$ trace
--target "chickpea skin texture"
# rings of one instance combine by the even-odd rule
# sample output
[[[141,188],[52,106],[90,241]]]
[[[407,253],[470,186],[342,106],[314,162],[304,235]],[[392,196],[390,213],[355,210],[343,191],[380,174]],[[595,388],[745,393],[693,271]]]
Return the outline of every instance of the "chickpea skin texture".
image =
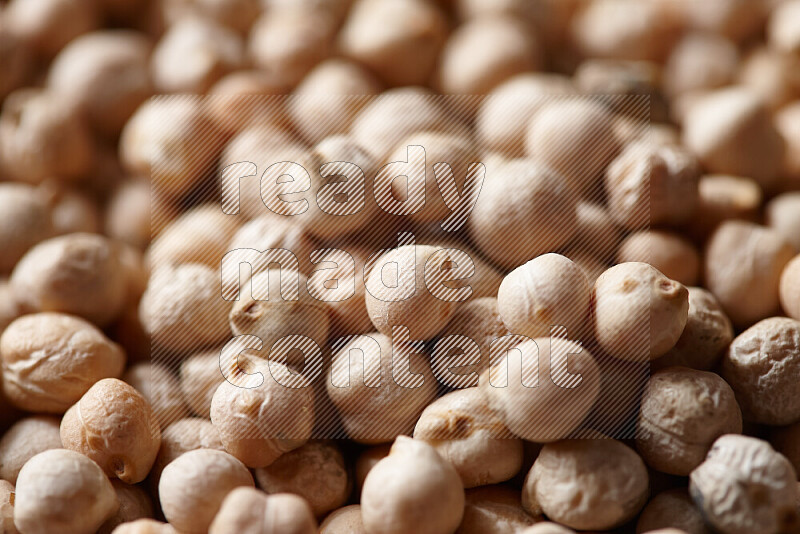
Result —
[[[19,531],[26,534],[50,534],[54,532],[68,532],[76,534],[94,534],[104,521],[116,513],[119,503],[111,483],[98,465],[84,455],[66,449],[55,449],[40,453],[29,460],[20,471],[15,490],[14,522]]]
[[[362,491],[361,500],[362,517],[366,531],[372,534],[395,533],[413,531],[422,534],[443,534],[455,531],[462,519],[464,504],[464,490],[456,470],[438,455],[429,444],[400,435],[395,441],[389,455],[378,463],[368,474]]]
[[[17,422],[5,432],[0,440],[0,478],[15,485],[20,469],[29,459],[39,453],[52,449],[62,448],[59,427],[60,423],[58,419],[54,417],[38,415],[24,418]]]
[[[309,505],[300,497],[287,493],[268,495],[258,490],[246,487],[240,487],[231,491],[225,499],[209,528],[209,534],[317,534],[317,525]]]
[[[150,406],[141,394],[128,384],[117,379],[110,378],[98,381],[67,411],[62,419],[60,433],[64,447],[82,453],[99,464],[108,476],[115,476],[124,482],[131,484],[141,482],[148,474],[155,460],[161,441],[161,431]]]

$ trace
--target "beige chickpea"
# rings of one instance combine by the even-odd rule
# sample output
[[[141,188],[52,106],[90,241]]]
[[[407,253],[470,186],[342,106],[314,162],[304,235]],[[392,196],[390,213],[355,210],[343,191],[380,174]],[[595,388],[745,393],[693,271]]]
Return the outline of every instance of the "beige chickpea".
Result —
[[[499,152],[511,157],[522,157],[525,151],[525,137],[528,125],[531,119],[548,101],[551,96],[568,94],[576,91],[570,79],[564,76],[550,73],[523,73],[511,77],[491,90],[482,103],[477,113],[475,129],[482,146],[490,150]]]
[[[765,211],[766,224],[770,227],[778,231],[786,240],[790,242],[796,251],[800,252],[800,192],[789,192],[778,196],[769,201],[766,206]]]
[[[724,380],[714,373],[679,367],[671,367],[653,374],[648,383],[642,399],[636,443],[638,451],[649,466],[659,471],[681,476],[686,476],[703,461],[713,442],[721,435],[742,432],[742,416],[733,391]]]
[[[182,454],[189,451],[199,449],[208,449],[225,450],[217,430],[209,420],[197,418],[185,418],[174,422],[165,428],[162,432],[161,444],[155,461],[151,470],[150,479],[156,489],[164,468]]]
[[[210,407],[214,392],[225,379],[220,368],[220,350],[214,349],[194,354],[183,361],[180,367],[180,389],[183,399],[194,415],[206,418],[210,418]]]
[[[620,142],[624,143],[627,136],[619,136],[619,130],[627,122],[628,136],[634,133],[644,134],[647,121],[642,109],[641,95],[647,95],[650,101],[649,107],[651,120],[656,121],[664,120],[668,114],[665,100],[661,91],[661,80],[659,68],[651,62],[613,59],[601,59],[593,58],[582,61],[573,75],[573,82],[580,92],[589,95],[602,95],[606,97],[599,101],[619,115],[613,121]]]
[[[466,490],[465,495],[466,499],[463,518],[457,532],[461,534],[501,534],[505,532],[521,532],[527,527],[534,524],[539,518],[529,515],[522,507],[519,491],[506,486],[496,485],[491,485]]]
[[[616,358],[641,362],[658,358],[674,347],[681,335],[688,319],[688,290],[681,284],[669,279],[648,263],[622,263],[609,269],[597,280],[594,290],[594,304],[595,336],[600,345],[607,353]]]
[[[52,413],[63,413],[73,404],[97,381],[104,378],[120,376],[124,367],[125,355],[118,345],[106,338],[100,330],[84,320],[64,314],[48,313],[40,313],[23,316],[11,323],[0,338],[0,352],[2,359],[4,393],[14,405],[28,411]],[[66,375],[73,379],[65,380]]]
[[[527,155],[538,160],[541,164],[548,166],[563,176],[575,194],[582,196],[592,189],[596,180],[613,159],[619,150],[618,141],[613,131],[612,115],[603,105],[596,101],[574,97],[554,99],[542,106],[541,110],[532,117],[526,133],[526,145]]]
[[[778,50],[791,53],[797,53],[800,49],[800,25],[797,21],[800,16],[800,4],[795,0],[789,0],[778,4],[770,14],[767,27],[767,38],[770,46]]]
[[[365,65],[390,86],[405,86],[425,83],[431,74],[442,46],[446,39],[448,23],[444,15],[434,4],[418,0],[407,1],[403,0],[358,0],[353,7],[339,35],[339,45],[344,55]]]
[[[67,411],[62,419],[60,433],[64,447],[84,454],[99,464],[108,476],[115,476],[124,482],[131,484],[144,480],[151,468],[159,449],[161,437],[160,428],[149,405],[143,396],[131,386],[117,379],[111,378],[98,381]]]
[[[175,529],[188,534],[198,534],[207,532],[225,497],[237,487],[254,487],[253,477],[244,465],[228,453],[213,449],[197,449],[183,454],[165,467],[160,478],[158,491],[162,510],[166,518]]]
[[[382,459],[389,455],[392,443],[386,443],[369,447],[359,454],[356,460],[354,470],[356,494],[360,494],[363,487],[363,483],[370,470]]]
[[[20,532],[34,534],[48,534],[54,532],[71,532],[77,534],[92,534],[118,510],[119,504],[111,483],[98,465],[84,455],[66,449],[54,449],[40,453],[29,460],[20,471],[15,490],[14,522]]]
[[[764,22],[766,4],[755,3],[744,0],[722,0],[717,2],[700,4],[692,3],[678,4],[679,11],[691,28],[723,35],[738,42],[760,30]]]
[[[576,339],[585,333],[591,297],[591,289],[586,276],[580,267],[567,258],[558,254],[544,254],[533,259],[508,274],[499,288],[497,302],[499,313],[509,331],[515,334],[520,334],[533,338],[549,336],[552,328],[558,326],[566,328],[568,335]]]
[[[651,362],[651,369],[656,370],[671,366],[682,366],[705,371],[712,370],[719,361],[723,353],[727,349],[734,337],[734,331],[732,323],[723,310],[717,299],[707,290],[697,287],[689,287],[689,309],[686,325],[675,346],[662,356]]]
[[[207,116],[204,103],[199,97],[177,96],[169,98],[151,99],[141,105],[127,122],[123,129],[119,143],[120,160],[124,168],[131,174],[151,177],[154,194],[169,198],[179,197],[195,187],[210,169],[223,143],[223,138]]]
[[[786,425],[800,420],[800,399],[792,393],[797,385],[793,377],[800,363],[800,322],[784,317],[773,317],[759,322],[740,334],[734,339],[722,361],[722,376],[732,387],[746,420],[771,425]]]
[[[600,260],[605,260],[612,257],[622,239],[622,234],[608,209],[600,204],[588,201],[582,201],[577,204],[576,213],[576,229],[575,234],[568,247],[570,252],[578,251],[583,255],[594,257]]]
[[[698,182],[701,170],[697,160],[691,153],[677,145],[654,145],[646,141],[639,141],[628,145],[608,167],[605,178],[605,190],[608,197],[609,211],[619,225],[628,229],[638,229],[651,225],[662,224],[673,225],[687,222],[695,213],[698,202]]]
[[[312,252],[318,248],[306,229],[290,220],[267,215],[254,218],[241,226],[234,235],[230,243],[227,247],[228,251],[249,248],[261,251],[282,249],[291,252],[297,259],[300,272],[304,274],[310,274],[312,267],[310,256]],[[256,262],[252,267],[251,276],[266,270],[267,265]]]
[[[359,111],[372,100],[370,96],[379,94],[381,85],[368,70],[356,63],[342,58],[335,58],[321,62],[308,73],[294,91],[295,98],[287,103],[289,116],[304,138],[312,142],[317,142],[330,135],[343,134],[347,132]]]
[[[267,467],[283,454],[302,446],[311,436],[314,420],[314,396],[309,383],[302,375],[297,375],[278,362],[269,362],[268,368],[262,368],[263,383],[255,387],[243,388],[226,381],[220,384],[213,396],[210,413],[211,420],[218,432],[226,450],[249,467]]]
[[[686,232],[690,235],[699,239],[705,241],[718,225],[729,219],[738,219],[756,222],[762,204],[763,192],[757,182],[750,178],[725,175],[706,175],[701,177],[698,183],[698,203],[695,215],[686,227]]]
[[[144,35],[129,30],[113,30],[89,33],[74,40],[58,54],[48,73],[47,85],[67,103],[83,110],[94,128],[107,135],[116,136],[136,109],[152,92],[149,68],[150,43]]]
[[[797,256],[787,264],[781,276],[780,295],[782,306],[787,315],[799,321],[800,321],[800,256]]]
[[[62,448],[59,430],[60,421],[54,417],[40,415],[27,417],[18,421],[5,432],[0,440],[0,478],[9,482],[15,484],[20,470],[25,463],[32,457],[41,452],[52,449]]]
[[[496,297],[499,287],[502,282],[504,275],[495,265],[483,258],[475,248],[460,240],[439,236],[435,238],[425,239],[423,244],[429,244],[440,249],[450,248],[464,252],[472,261],[475,267],[475,272],[471,277],[455,281],[450,284],[451,287],[460,288],[468,286],[472,289],[471,299],[490,297]]]
[[[743,221],[728,221],[719,226],[706,245],[705,256],[705,284],[718,300],[736,328],[744,328],[777,313],[780,306],[779,297],[780,275],[795,253],[792,247],[776,230]]]
[[[476,245],[490,260],[507,269],[514,268],[541,254],[554,251],[568,242],[576,230],[575,195],[564,182],[564,178],[543,165],[532,160],[519,159],[510,161],[496,169],[494,179],[486,181],[468,223],[471,235]],[[518,228],[526,228],[526,232],[518,232]],[[516,236],[513,240],[507,237],[512,234]],[[546,219],[549,224],[541,224]]]
[[[156,268],[164,266],[191,263],[204,264],[218,270],[223,256],[230,250],[228,246],[239,227],[239,219],[235,216],[224,213],[217,203],[201,205],[185,212],[170,224],[153,240],[149,252],[152,265]]]
[[[179,383],[170,368],[159,363],[149,362],[139,362],[129,367],[123,375],[122,380],[131,386],[142,395],[151,408],[154,420],[158,423],[160,428],[165,428],[171,423],[188,416],[189,412],[181,392]]]
[[[556,337],[548,338],[529,339],[513,347],[508,347],[505,355],[481,376],[480,387],[488,402],[488,406],[514,435],[529,441],[548,442],[565,438],[576,429],[592,408],[600,388],[600,371],[594,356],[577,343]]]
[[[330,370],[330,379],[325,382],[328,395],[340,414],[343,425],[350,438],[359,442],[371,444],[387,442],[402,434],[410,434],[421,412],[434,399],[437,385],[430,368],[428,355],[401,341],[393,345],[390,337],[377,333],[371,333],[356,337],[337,351],[333,357]]]
[[[132,245],[142,249],[146,248],[153,236],[158,234],[168,222],[176,218],[175,209],[167,203],[151,197],[152,193],[149,182],[139,179],[123,182],[113,192],[106,207],[104,226],[104,233],[113,238]],[[151,210],[151,205],[157,206],[156,210]]]
[[[366,531],[376,534],[394,532],[400,530],[431,534],[453,532],[461,522],[465,500],[463,487],[455,469],[440,457],[429,444],[400,435],[395,441],[389,456],[380,461],[367,475],[361,495],[362,517]]]
[[[287,82],[274,73],[258,70],[237,70],[220,78],[208,91],[207,113],[210,119],[221,131],[228,135],[233,135],[254,124],[279,128],[286,119],[281,99],[274,97],[288,92]]]
[[[767,47],[758,47],[747,54],[743,60],[738,75],[738,83],[758,97],[770,111],[776,111],[785,105],[800,97],[800,75],[798,71],[800,67],[800,57],[794,54],[781,52]]]
[[[0,122],[0,163],[7,174],[15,180],[37,184],[48,178],[56,177],[65,180],[71,180],[82,176],[90,170],[95,156],[91,133],[77,109],[66,105],[54,91],[27,88],[16,91],[4,100]]]
[[[78,190],[61,186],[53,182],[45,182],[43,186],[51,206],[51,218],[55,235],[62,235],[76,233],[90,233],[95,234],[100,233],[101,226],[100,219],[100,209],[97,202],[88,195]]]
[[[340,508],[330,513],[320,525],[319,534],[366,534],[363,524],[361,510],[361,505],[355,504]]]
[[[782,166],[783,184],[786,189],[797,188],[800,183],[800,101],[787,105],[776,113],[775,118],[776,126],[786,144],[786,150],[784,156],[784,161]]]
[[[5,480],[0,480],[0,527],[5,534],[19,534],[14,524],[13,513],[14,515],[14,503],[15,497],[13,484]]]
[[[575,531],[556,523],[545,521],[537,523],[521,531],[520,534],[574,534]],[[683,534],[681,533],[660,533],[663,534]]]
[[[636,528],[637,534],[644,534],[673,527],[688,534],[712,534],[706,525],[700,512],[694,505],[686,489],[679,488],[664,491],[653,497],[643,510],[638,520]]]
[[[341,506],[346,502],[352,488],[352,482],[342,452],[332,443],[314,441],[284,454],[269,466],[255,469],[255,478],[259,487],[270,495],[285,493],[299,495],[308,503],[314,515],[318,518]]]
[[[139,519],[134,521],[124,523],[119,525],[113,530],[111,534],[177,534],[177,532],[171,525],[151,519]]]
[[[617,252],[616,263],[641,262],[650,264],[669,278],[687,286],[696,285],[700,274],[700,254],[692,243],[677,233],[655,230],[643,230],[631,234],[623,240]]]
[[[712,529],[733,534],[742,534],[750,532],[777,533],[796,527],[798,518],[796,509],[797,487],[796,474],[789,461],[777,452],[766,442],[755,438],[737,435],[725,435],[716,440],[703,463],[692,472],[690,478],[690,493],[696,505],[701,511],[706,522]]]
[[[22,184],[2,183],[0,188],[0,240],[3,244],[4,253],[0,259],[0,272],[7,273],[11,271],[16,263],[30,248],[47,238],[51,237],[54,232],[46,197],[33,187]]]
[[[621,442],[610,439],[567,440],[544,446],[525,480],[522,495],[523,507],[530,513],[536,515],[543,513],[550,519],[574,529],[587,530],[592,529],[607,530],[622,524],[635,517],[646,503],[648,492],[648,474],[642,459],[631,449]]]
[[[494,484],[510,479],[519,471],[522,465],[523,450],[521,440],[514,439],[499,419],[489,411],[484,394],[478,388],[474,387],[451,392],[433,402],[422,412],[414,430],[414,439],[425,441],[433,446],[439,454],[456,469],[465,488]]]
[[[186,18],[197,17],[204,17],[212,20],[221,25],[231,28],[238,32],[243,33],[248,30],[261,11],[263,2],[256,0],[168,0],[163,3],[164,18],[170,26]]]
[[[8,23],[27,45],[41,55],[47,57],[53,56],[73,39],[96,28],[100,21],[100,12],[94,2],[87,0],[14,0],[6,7]],[[64,24],[67,19],[70,24]]]
[[[112,485],[120,505],[118,511],[102,525],[96,534],[110,534],[120,525],[142,519],[152,518],[154,514],[154,504],[149,494],[142,487],[125,483],[118,480],[113,480]]]
[[[748,90],[740,88],[728,88],[713,92],[700,98],[691,108],[684,122],[683,144],[698,157],[707,172],[752,177],[765,189],[775,188],[784,155],[784,144],[768,112],[758,97]]]
[[[230,335],[227,318],[230,305],[219,293],[219,273],[204,265],[194,264],[186,264],[175,267],[165,266],[154,270],[147,288],[140,303],[139,316],[145,331],[160,346],[174,352],[187,352],[223,341]]]
[[[293,494],[283,493],[268,495],[263,492],[247,487],[239,487],[230,492],[223,502],[209,529],[209,534],[317,534],[317,524],[308,504],[301,498]]]
[[[727,85],[734,79],[739,63],[739,52],[734,42],[719,34],[694,32],[688,34],[679,41],[673,49],[664,67],[663,80],[665,91],[670,95],[675,96],[693,91],[714,89]]]
[[[564,251],[564,255],[580,267],[592,287],[598,278],[611,266],[610,262],[598,258],[595,254],[578,249],[578,250],[568,248]]]

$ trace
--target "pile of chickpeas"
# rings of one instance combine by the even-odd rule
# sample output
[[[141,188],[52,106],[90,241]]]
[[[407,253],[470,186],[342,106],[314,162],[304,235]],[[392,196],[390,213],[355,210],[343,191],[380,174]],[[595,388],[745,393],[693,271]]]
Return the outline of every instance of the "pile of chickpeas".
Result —
[[[0,534],[566,534],[580,532],[655,534],[800,534],[800,0],[0,0]],[[254,257],[238,287],[222,259],[232,250],[289,250],[285,265]],[[316,172],[332,162],[355,162],[365,173],[363,183],[349,182]],[[426,149],[424,172],[393,180],[411,145]],[[345,216],[331,215],[330,207],[363,194],[363,207]],[[235,207],[225,203],[225,176],[242,177]],[[413,192],[426,195],[424,208],[394,215]],[[486,170],[473,197],[468,193],[472,162]],[[445,195],[437,162],[450,162],[452,188]],[[292,161],[312,172],[306,185],[292,174]],[[457,212],[453,200],[473,198],[467,212]],[[382,275],[394,266],[400,274],[394,287]],[[414,289],[401,300],[389,296],[406,286]],[[351,260],[331,262],[334,248]]]

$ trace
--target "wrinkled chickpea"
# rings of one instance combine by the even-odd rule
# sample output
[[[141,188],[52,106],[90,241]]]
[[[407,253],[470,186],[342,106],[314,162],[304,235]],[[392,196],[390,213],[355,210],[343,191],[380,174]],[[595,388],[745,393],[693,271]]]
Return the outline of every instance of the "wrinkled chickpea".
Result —
[[[643,230],[631,234],[623,240],[617,252],[616,263],[637,262],[648,263],[672,280],[688,286],[697,285],[700,273],[700,255],[692,243],[677,233],[655,230]]]
[[[0,272],[5,273],[10,272],[18,261],[30,248],[47,238],[51,237],[54,232],[50,212],[46,197],[33,187],[23,184],[1,183],[0,188],[0,240],[3,244],[3,253],[0,259]]]
[[[594,529],[607,530],[622,524],[635,517],[646,503],[648,492],[648,474],[642,459],[631,449],[621,442],[610,439],[568,440],[550,444],[544,446],[525,480],[522,495],[523,507],[531,514],[538,515],[543,513],[552,520],[572,528],[584,530]]]
[[[154,507],[153,502],[149,494],[141,487],[125,483],[118,480],[113,480],[112,485],[120,505],[118,511],[102,525],[96,534],[112,534],[119,525],[135,521],[141,519],[151,518],[154,514]]]
[[[118,345],[106,338],[100,330],[86,321],[69,315],[53,313],[40,313],[23,316],[11,323],[0,338],[0,354],[2,358],[3,380],[3,392],[14,405],[25,410],[42,413],[63,413],[73,404],[98,380],[121,375],[125,361],[125,355]],[[72,380],[63,380],[68,375]]]
[[[317,524],[309,506],[303,499],[293,494],[283,493],[268,495],[258,490],[246,487],[240,487],[231,491],[225,499],[209,528],[209,534],[317,534]]]
[[[800,256],[796,256],[793,260],[788,263],[783,272],[781,278],[780,295],[782,306],[787,315],[799,321],[800,321]]]
[[[706,525],[700,512],[694,505],[686,489],[679,488],[664,491],[653,497],[640,514],[636,527],[636,534],[644,534],[672,527],[688,534],[712,534]]]
[[[102,524],[118,510],[119,503],[111,483],[98,465],[82,454],[67,449],[53,449],[41,453],[31,458],[20,471],[15,490],[14,522],[18,530],[26,534],[50,534],[54,532],[70,532],[76,534],[94,534]]]
[[[59,429],[60,421],[54,417],[40,415],[27,417],[17,422],[5,432],[0,440],[0,478],[15,485],[20,469],[29,459],[39,453],[52,449],[62,448],[62,444]]]
[[[253,479],[246,466],[228,453],[212,449],[198,449],[184,453],[164,468],[159,482],[158,491],[161,507],[167,520],[175,529],[188,534],[199,534],[206,533],[228,494],[238,487],[254,487]]]
[[[530,516],[522,507],[519,491],[506,486],[496,485],[491,485],[467,490],[464,495],[466,499],[463,519],[457,531],[460,534],[501,534],[505,532],[520,532],[541,518]]]
[[[179,382],[169,368],[162,364],[149,362],[141,362],[130,366],[122,376],[122,380],[138,391],[147,402],[152,412],[153,418],[160,428],[165,428],[171,423],[189,415],[188,409],[181,392]],[[217,356],[217,371],[219,374],[219,356]]]

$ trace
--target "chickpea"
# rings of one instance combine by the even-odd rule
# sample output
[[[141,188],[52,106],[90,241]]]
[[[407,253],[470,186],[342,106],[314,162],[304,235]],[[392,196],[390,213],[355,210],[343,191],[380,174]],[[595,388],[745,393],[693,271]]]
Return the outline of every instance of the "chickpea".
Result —
[[[652,498],[642,511],[636,526],[636,534],[645,534],[673,527],[688,534],[712,534],[706,526],[700,512],[694,505],[686,489],[680,488],[662,492]]]
[[[796,256],[784,269],[781,279],[780,291],[782,307],[790,317],[800,321],[800,256]]]
[[[291,252],[297,257],[300,271],[304,274],[309,274],[312,269],[312,265],[309,259],[310,255],[317,247],[312,238],[303,227],[281,218],[270,216],[262,216],[253,219],[242,225],[234,235],[228,247],[228,251],[239,249],[250,248],[261,251],[273,249],[283,249]],[[267,266],[256,262],[252,267],[252,272],[251,276],[265,271]]]
[[[84,111],[93,127],[106,135],[116,136],[139,105],[152,94],[149,66],[150,44],[144,35],[129,30],[113,30],[88,33],[74,40],[57,55],[48,73],[47,86],[68,104]]]
[[[8,23],[27,45],[42,56],[51,57],[75,38],[96,28],[100,21],[100,14],[94,2],[87,0],[13,0],[6,7]],[[69,25],[63,22],[69,20]]]
[[[784,156],[784,144],[767,110],[757,96],[743,88],[727,88],[709,93],[692,106],[684,122],[683,143],[698,157],[707,172],[752,177],[765,189],[772,189],[776,186],[782,160]]]
[[[727,85],[733,81],[739,64],[739,52],[736,46],[732,41],[721,35],[712,33],[693,32],[688,34],[679,41],[673,49],[665,65],[663,74],[665,91],[673,97],[694,91],[715,89]]]
[[[223,341],[231,334],[226,320],[230,304],[219,295],[219,275],[209,267],[197,264],[186,264],[175,267],[168,266],[156,268],[152,274],[148,288],[142,298],[139,309],[139,316],[146,333],[151,336],[154,342],[168,350],[178,352],[187,352]]]
[[[197,418],[183,418],[169,425],[162,431],[162,437],[159,451],[151,471],[151,479],[156,489],[162,472],[165,467],[185,452],[198,449],[208,449],[225,450],[217,430],[209,420]]]
[[[8,25],[8,10],[3,10],[0,14],[0,61],[4,66],[4,74],[0,81],[0,98],[4,99],[8,94],[21,87],[30,79],[34,64],[33,51],[24,42],[22,37]]]
[[[188,409],[180,390],[180,385],[169,367],[158,363],[140,362],[129,367],[123,375],[122,380],[131,386],[142,395],[152,410],[153,418],[160,428],[166,428],[169,424],[189,415]],[[217,370],[219,374],[219,359],[217,355]]]
[[[425,244],[429,244],[440,249],[445,249],[450,248],[462,251],[470,257],[475,267],[475,273],[470,278],[461,280],[455,280],[451,283],[451,287],[460,288],[468,285],[473,289],[472,298],[474,299],[488,297],[496,297],[499,287],[502,282],[504,275],[497,267],[483,258],[476,249],[461,241],[453,239],[443,238],[426,240]]]
[[[391,443],[385,443],[383,444],[370,447],[366,449],[357,457],[355,465],[355,486],[357,494],[360,494],[363,487],[363,483],[370,470],[382,459],[389,455],[391,448]]]
[[[157,234],[165,224],[165,220],[176,218],[172,208],[167,204],[151,198],[151,186],[144,180],[131,180],[121,184],[116,188],[107,204],[105,215],[104,232],[110,237],[143,249],[147,247],[153,235]],[[158,207],[155,213],[151,213],[151,203]]]
[[[463,518],[457,532],[461,534],[500,534],[511,531],[516,532],[524,532],[526,527],[535,523],[539,518],[535,518],[527,513],[522,507],[519,491],[503,486],[495,485],[470,489],[466,491],[466,500]]]
[[[118,480],[113,480],[112,485],[120,505],[116,514],[109,519],[102,525],[97,534],[110,534],[120,525],[142,519],[151,518],[154,514],[154,506],[149,494],[139,486],[127,484]]]
[[[163,3],[164,18],[170,26],[187,18],[204,17],[224,26],[228,27],[240,33],[245,33],[262,10],[262,2],[258,0],[168,0]]]
[[[112,485],[100,467],[87,457],[71,450],[53,449],[38,454],[30,459],[20,471],[15,490],[14,524],[20,532],[34,534],[47,534],[55,532],[69,532],[77,534],[93,534],[109,518],[118,511],[119,504]]]
[[[4,393],[15,406],[28,411],[62,414],[73,404],[98,380],[109,377],[118,377],[122,372],[126,358],[119,346],[106,338],[99,329],[82,319],[58,313],[40,313],[23,316],[11,323],[0,338],[0,353],[2,360]]]
[[[194,415],[206,418],[210,418],[210,407],[214,392],[225,379],[220,369],[220,351],[215,349],[194,354],[183,361],[180,367],[180,389],[183,399]]]
[[[330,379],[325,382],[328,395],[340,414],[343,425],[350,438],[358,442],[371,444],[387,442],[404,433],[410,434],[421,412],[434,399],[437,386],[431,370],[427,354],[416,351],[412,345],[401,342],[393,344],[389,337],[377,332],[358,336],[342,347],[334,355],[331,362]],[[421,384],[414,383],[421,380]]]
[[[695,216],[686,230],[691,235],[701,240],[705,241],[722,222],[731,219],[739,219],[756,222],[763,198],[763,192],[758,183],[749,178],[724,175],[707,175],[701,177],[698,184],[699,201],[695,212]]]
[[[176,265],[188,263],[194,263],[207,265],[217,270],[222,258],[229,250],[228,245],[240,226],[236,217],[224,213],[216,203],[202,205],[187,211],[166,227],[154,240],[150,248],[150,256],[152,264],[156,268],[167,265]]]
[[[706,287],[712,292],[737,328],[745,328],[778,312],[780,306],[779,291],[781,273],[794,255],[793,247],[775,230],[743,221],[727,221],[718,227],[707,244],[704,258]]]
[[[435,5],[421,0],[406,1],[402,0],[358,0],[353,7],[341,31],[339,45],[345,56],[364,64],[390,86],[402,86],[422,84],[427,81],[431,74],[447,33],[447,20]]]
[[[125,523],[119,525],[113,530],[112,534],[177,534],[177,532],[171,525],[150,519],[139,519],[134,521]]]
[[[217,127],[227,135],[233,135],[254,124],[280,127],[286,119],[280,99],[271,97],[289,92],[287,82],[274,73],[257,70],[238,70],[221,77],[209,90],[208,115]]]
[[[576,213],[576,228],[575,235],[569,246],[569,252],[579,252],[586,256],[604,260],[611,258],[616,251],[622,239],[621,232],[607,208],[597,203],[586,201],[582,201],[577,204]]]
[[[661,78],[659,68],[652,62],[612,59],[587,59],[581,62],[574,74],[573,81],[581,92],[592,95],[610,95],[612,98],[603,98],[602,103],[620,115],[614,121],[617,131],[625,122],[630,130],[627,134],[643,130],[646,120],[641,108],[642,102],[636,102],[640,95],[647,95],[650,100],[650,115],[652,120],[663,120],[668,116],[667,105],[661,90]],[[617,139],[622,142],[627,137],[623,136]]]
[[[336,510],[330,513],[321,524],[319,534],[366,534],[363,524],[361,510],[361,506],[356,504],[343,507]]]
[[[0,258],[0,272],[8,273],[30,248],[47,238],[51,237],[54,231],[50,215],[50,209],[44,196],[37,190],[30,185],[3,183],[0,187],[0,230],[0,240],[3,244],[3,254]]]
[[[30,416],[18,421],[5,432],[0,440],[0,478],[15,485],[20,470],[25,463],[35,455],[47,450],[62,448],[59,430],[60,421],[56,417],[44,416]]]
[[[796,251],[800,253],[800,192],[790,192],[778,196],[769,201],[766,206],[766,222],[768,226],[778,231],[786,240],[790,242]]]
[[[785,105],[800,97],[800,89],[798,85],[800,77],[797,73],[800,68],[800,57],[789,53],[785,53],[765,47],[758,47],[752,51],[744,58],[738,74],[738,83],[757,96],[770,111],[776,111]]]
[[[488,406],[514,435],[529,441],[548,442],[563,439],[575,430],[592,408],[600,388],[600,372],[594,357],[578,343],[554,337],[525,341],[507,350],[501,361],[493,364],[481,377],[480,386],[488,401]],[[531,361],[538,362],[531,370]]]
[[[720,34],[735,40],[740,41],[758,31],[764,23],[764,4],[753,3],[745,0],[725,0],[706,5],[686,4],[679,4],[687,23],[694,29]]]
[[[774,11],[770,14],[767,27],[767,36],[770,46],[775,49],[790,53],[797,53],[800,49],[800,25],[797,21],[800,16],[800,3],[795,0],[789,0],[777,5]]]
[[[775,116],[776,127],[777,127],[786,144],[786,149],[782,166],[782,173],[784,176],[784,188],[796,188],[800,183],[800,119],[800,103],[793,103],[786,106],[777,112]]]
[[[621,244],[618,250],[616,259],[617,263],[636,262],[648,263],[664,274],[668,278],[687,286],[696,285],[700,274],[700,256],[693,244],[678,234],[656,230],[644,230],[630,234]]]
[[[550,519],[572,528],[584,530],[591,529],[607,530],[624,523],[636,516],[647,501],[648,487],[648,475],[644,463],[636,453],[621,442],[610,439],[569,440],[548,444],[544,446],[525,480],[522,495],[522,506],[533,515],[545,514]]]
[[[80,191],[56,185],[51,182],[42,185],[46,188],[51,208],[51,218],[55,235],[62,235],[76,233],[88,233],[95,234],[100,233],[100,210],[96,201]],[[57,186],[50,189],[53,184]]]
[[[615,358],[641,362],[658,358],[674,347],[681,335],[688,319],[688,290],[682,285],[666,277],[655,268],[645,263],[623,263],[608,269],[596,282],[594,292],[595,337],[602,348]]]
[[[513,439],[503,424],[488,408],[486,399],[478,388],[473,387],[449,393],[430,404],[422,413],[414,429],[414,439],[425,441],[432,445],[440,455],[456,469],[465,488],[480,486],[502,482],[514,476],[521,469],[523,453],[521,440]]]
[[[5,480],[0,480],[0,527],[5,534],[19,534],[14,524],[13,513],[14,515],[14,503],[15,497],[13,484]]]
[[[785,317],[773,317],[759,322],[740,334],[734,339],[722,361],[722,376],[732,387],[746,420],[771,425],[786,425],[800,420],[800,399],[791,393],[795,389],[796,385],[793,375],[800,362],[800,322]]]
[[[303,499],[293,494],[283,493],[267,495],[260,491],[246,487],[239,487],[230,492],[223,502],[209,529],[209,534],[238,534],[242,533],[287,534],[317,534],[317,525],[309,506]]]
[[[520,534],[575,534],[575,531],[574,531],[556,523],[544,521],[544,522],[537,523],[521,531]],[[665,533],[668,534],[677,534],[675,533]]]
[[[362,515],[365,528],[368,532],[377,534],[401,531],[414,531],[423,534],[453,532],[461,522],[465,501],[463,488],[459,477],[454,468],[440,457],[429,444],[400,435],[395,441],[389,455],[378,463],[368,474],[363,487],[361,499]],[[409,515],[408,510],[415,510]]]
[[[158,490],[161,506],[166,518],[175,529],[190,534],[207,532],[227,495],[238,487],[254,487],[253,479],[245,465],[228,453],[212,449],[197,449],[183,454],[165,467],[161,476]]]
[[[345,504],[352,488],[352,483],[342,454],[337,447],[330,443],[322,442],[310,442],[283,455],[270,465],[255,470],[255,476],[258,486],[270,495],[285,493],[299,495],[308,503],[314,516],[319,517]]]
[[[777,533],[796,527],[797,519],[796,503],[797,495],[797,484],[795,472],[788,460],[773,450],[767,442],[755,438],[736,435],[726,435],[717,439],[708,454],[705,461],[692,472],[690,478],[690,492],[696,506],[700,509],[707,524],[716,530],[733,534],[752,532]]]
[[[727,349],[734,337],[734,331],[730,320],[725,314],[716,298],[707,290],[697,287],[688,287],[689,311],[686,325],[680,337],[673,348],[669,350],[666,354],[651,362],[651,368],[655,370],[671,366],[682,366],[707,371],[713,369],[719,361],[723,352]]]
[[[27,88],[15,91],[4,100],[0,120],[0,163],[7,174],[14,180],[38,184],[48,178],[56,177],[65,180],[73,180],[86,174],[92,166],[95,155],[90,131],[75,107],[66,106],[57,93],[48,90]]]

